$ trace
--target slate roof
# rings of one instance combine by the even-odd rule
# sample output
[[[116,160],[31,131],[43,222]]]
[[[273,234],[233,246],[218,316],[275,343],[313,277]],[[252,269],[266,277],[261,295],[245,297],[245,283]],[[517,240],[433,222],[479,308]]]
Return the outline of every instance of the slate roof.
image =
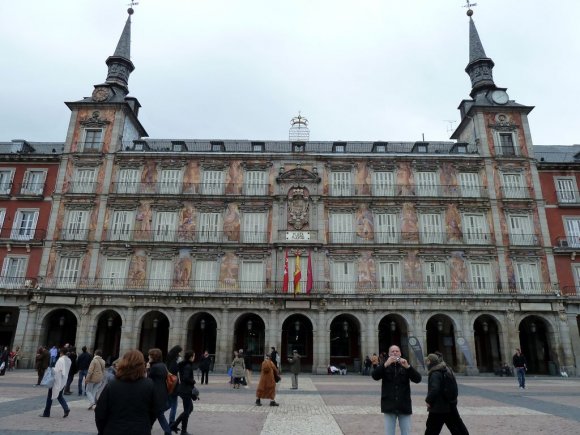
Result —
[[[63,154],[64,142],[32,142],[21,140],[16,140],[9,142],[0,142],[0,155],[7,154],[37,155],[58,155]],[[23,144],[20,146],[16,145],[18,144]]]
[[[564,145],[536,145],[534,148],[534,153],[538,163],[580,163],[580,145],[562,146]]]

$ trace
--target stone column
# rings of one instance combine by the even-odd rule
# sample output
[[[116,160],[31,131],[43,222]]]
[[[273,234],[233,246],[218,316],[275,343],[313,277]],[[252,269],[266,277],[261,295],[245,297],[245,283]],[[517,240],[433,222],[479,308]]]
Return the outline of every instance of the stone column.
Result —
[[[469,351],[473,360],[473,366],[466,358],[466,373],[469,375],[478,375],[479,373],[477,366],[475,347],[474,338],[474,331],[469,318],[469,312],[466,308],[462,313],[462,319],[463,337],[466,341],[468,346]]]
[[[361,344],[363,362],[366,355],[371,355],[374,353],[378,353],[378,336],[376,321],[376,314],[374,310],[368,310],[366,314],[367,319],[366,323],[367,327],[366,333],[366,337],[362,337]]]
[[[281,351],[281,347],[280,343],[281,337],[280,338],[281,325],[278,325],[278,310],[275,308],[271,308],[269,315],[269,322],[268,335],[267,340],[264,346],[264,351],[267,352],[269,351],[270,347],[274,346],[279,354]],[[282,362],[285,356],[280,355]]]
[[[134,307],[128,305],[125,322],[122,324],[121,333],[120,348],[119,353],[122,357],[123,354],[129,350],[137,347],[136,339],[134,335],[134,331],[135,313]]]
[[[570,330],[567,321],[567,317],[565,309],[561,309],[557,318],[557,321],[559,321],[559,325],[560,339],[561,344],[559,347],[562,351],[562,357],[564,357],[560,360],[560,364],[559,371],[565,371],[570,375],[575,375],[574,357],[573,355],[571,343]]]
[[[568,312],[567,315],[568,327],[569,331],[574,331],[570,336],[571,344],[573,355],[573,360],[574,373],[569,371],[568,374],[570,376],[580,376],[580,371],[574,368],[580,363],[580,334],[576,333],[579,331],[578,327],[577,316],[578,314],[574,312]]]
[[[94,322],[93,316],[89,315],[91,307],[90,304],[83,304],[81,307],[81,314],[80,321],[77,328],[76,345],[77,348],[81,348],[84,344],[85,345],[94,352],[95,349],[92,348],[95,342],[94,338],[95,336],[97,326]]]
[[[330,358],[329,339],[330,331],[326,326],[327,313],[325,307],[320,307],[318,314],[317,331],[315,345],[313,347],[315,354],[315,364],[313,360],[313,372],[316,374],[326,374]]]
[[[13,342],[14,347],[16,346],[20,346],[20,353],[19,368],[28,368],[33,366],[36,353],[32,347],[28,348],[25,347],[24,338],[27,335],[26,332],[28,328],[29,316],[29,310],[27,305],[20,305],[19,310],[18,321]]]
[[[222,311],[222,316],[221,327],[218,327],[217,334],[216,353],[214,371],[225,371],[230,362],[229,360],[231,346],[230,342],[231,330],[229,327],[229,310],[225,307]]]
[[[408,355],[411,359],[411,364],[416,367],[424,368],[424,359],[426,356],[427,347],[426,336],[426,332],[423,327],[422,322],[421,310],[417,309],[414,312],[414,316],[413,323],[409,325],[408,336],[412,336],[416,337],[421,347],[423,354],[423,360],[418,362],[417,358],[412,350],[410,344],[409,347],[410,351],[412,355]]]
[[[184,347],[185,340],[184,336],[187,332],[187,328],[186,325],[182,325],[182,319],[183,315],[181,307],[177,306],[174,311],[174,318],[172,319],[169,334],[169,339],[168,350],[174,346],[179,344]]]

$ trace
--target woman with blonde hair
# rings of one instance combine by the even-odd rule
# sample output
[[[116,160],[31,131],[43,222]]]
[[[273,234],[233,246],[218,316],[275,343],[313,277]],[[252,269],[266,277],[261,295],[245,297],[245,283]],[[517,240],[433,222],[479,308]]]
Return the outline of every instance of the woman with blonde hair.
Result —
[[[150,435],[152,426],[156,419],[158,406],[153,381],[146,377],[146,364],[142,353],[137,349],[128,351],[118,362],[115,378],[107,384],[99,397],[95,411],[95,420],[99,435]]]

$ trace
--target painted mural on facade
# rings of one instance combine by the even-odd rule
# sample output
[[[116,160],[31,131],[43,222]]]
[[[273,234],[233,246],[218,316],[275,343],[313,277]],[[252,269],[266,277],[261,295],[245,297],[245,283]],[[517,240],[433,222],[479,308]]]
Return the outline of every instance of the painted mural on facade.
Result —
[[[220,287],[228,289],[234,289],[238,287],[238,281],[239,263],[238,258],[234,252],[228,252],[223,256],[220,267],[219,282]]]
[[[240,216],[239,207],[237,203],[230,203],[227,207],[224,218],[223,222],[223,226],[224,236],[230,241],[240,241],[240,234],[241,220]]]

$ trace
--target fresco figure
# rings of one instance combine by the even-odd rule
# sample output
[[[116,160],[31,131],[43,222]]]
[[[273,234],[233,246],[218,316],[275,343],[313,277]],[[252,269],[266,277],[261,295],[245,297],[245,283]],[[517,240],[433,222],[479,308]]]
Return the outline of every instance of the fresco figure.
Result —
[[[233,252],[229,252],[224,255],[221,265],[220,270],[219,282],[221,287],[228,288],[236,288],[238,283],[238,272],[239,268],[237,256]]]
[[[357,211],[355,217],[355,231],[358,237],[364,240],[374,240],[374,226],[373,215],[366,205],[362,204]]]
[[[174,272],[173,283],[175,287],[188,288],[191,277],[192,269],[192,261],[188,251],[186,249],[185,252],[181,254],[179,259],[175,267]]]
[[[228,239],[230,241],[239,241],[240,237],[240,231],[241,223],[238,205],[234,203],[229,204],[225,214],[223,225],[224,234]]]
[[[154,193],[156,189],[157,178],[157,174],[156,161],[155,160],[146,162],[142,174],[142,181],[145,192]]]
[[[449,204],[445,216],[446,233],[448,238],[450,242],[455,243],[461,243],[463,239],[463,235],[461,227],[461,216],[455,204]]]
[[[413,184],[412,169],[410,163],[404,162],[399,164],[399,167],[397,173],[397,177],[396,181],[397,185],[397,194],[400,195],[406,196],[415,194],[415,190]]]
[[[226,184],[225,195],[237,195],[241,194],[242,185],[243,181],[243,172],[240,161],[232,161],[226,175]]]
[[[459,196],[459,189],[456,176],[456,171],[451,163],[442,163],[441,166],[441,178],[443,185],[443,191],[446,196],[456,197]]]
[[[178,233],[178,241],[191,241],[195,240],[195,232],[196,228],[195,217],[195,212],[193,208],[192,204],[188,203],[184,207],[180,212],[179,218]]]
[[[412,242],[418,242],[419,238],[418,219],[416,212],[412,203],[404,203],[402,208],[401,223],[401,237],[403,241]]]
[[[419,258],[417,257],[418,251],[409,251],[407,258],[403,261],[404,273],[404,286],[407,288],[414,289],[419,288],[422,282],[421,264]]]
[[[361,253],[361,257],[358,263],[358,277],[357,288],[362,289],[372,289],[376,288],[376,275],[375,262],[370,251],[365,251]]]
[[[131,260],[128,276],[129,282],[129,286],[134,287],[144,287],[146,282],[146,270],[147,260],[144,255],[134,255]]]
[[[356,173],[355,184],[356,191],[358,195],[366,195],[364,196],[370,195],[370,174],[366,163],[358,163],[358,169]]]
[[[461,290],[467,287],[467,270],[464,259],[464,253],[460,251],[456,251],[451,253],[450,266],[451,288],[453,290]]]
[[[185,170],[183,180],[184,186],[183,193],[190,194],[199,193],[200,178],[199,169],[197,162],[190,162],[187,166]]]
[[[137,212],[136,221],[136,227],[135,238],[138,240],[149,240],[151,237],[152,219],[152,215],[151,204],[148,200],[147,202],[142,202]]]

